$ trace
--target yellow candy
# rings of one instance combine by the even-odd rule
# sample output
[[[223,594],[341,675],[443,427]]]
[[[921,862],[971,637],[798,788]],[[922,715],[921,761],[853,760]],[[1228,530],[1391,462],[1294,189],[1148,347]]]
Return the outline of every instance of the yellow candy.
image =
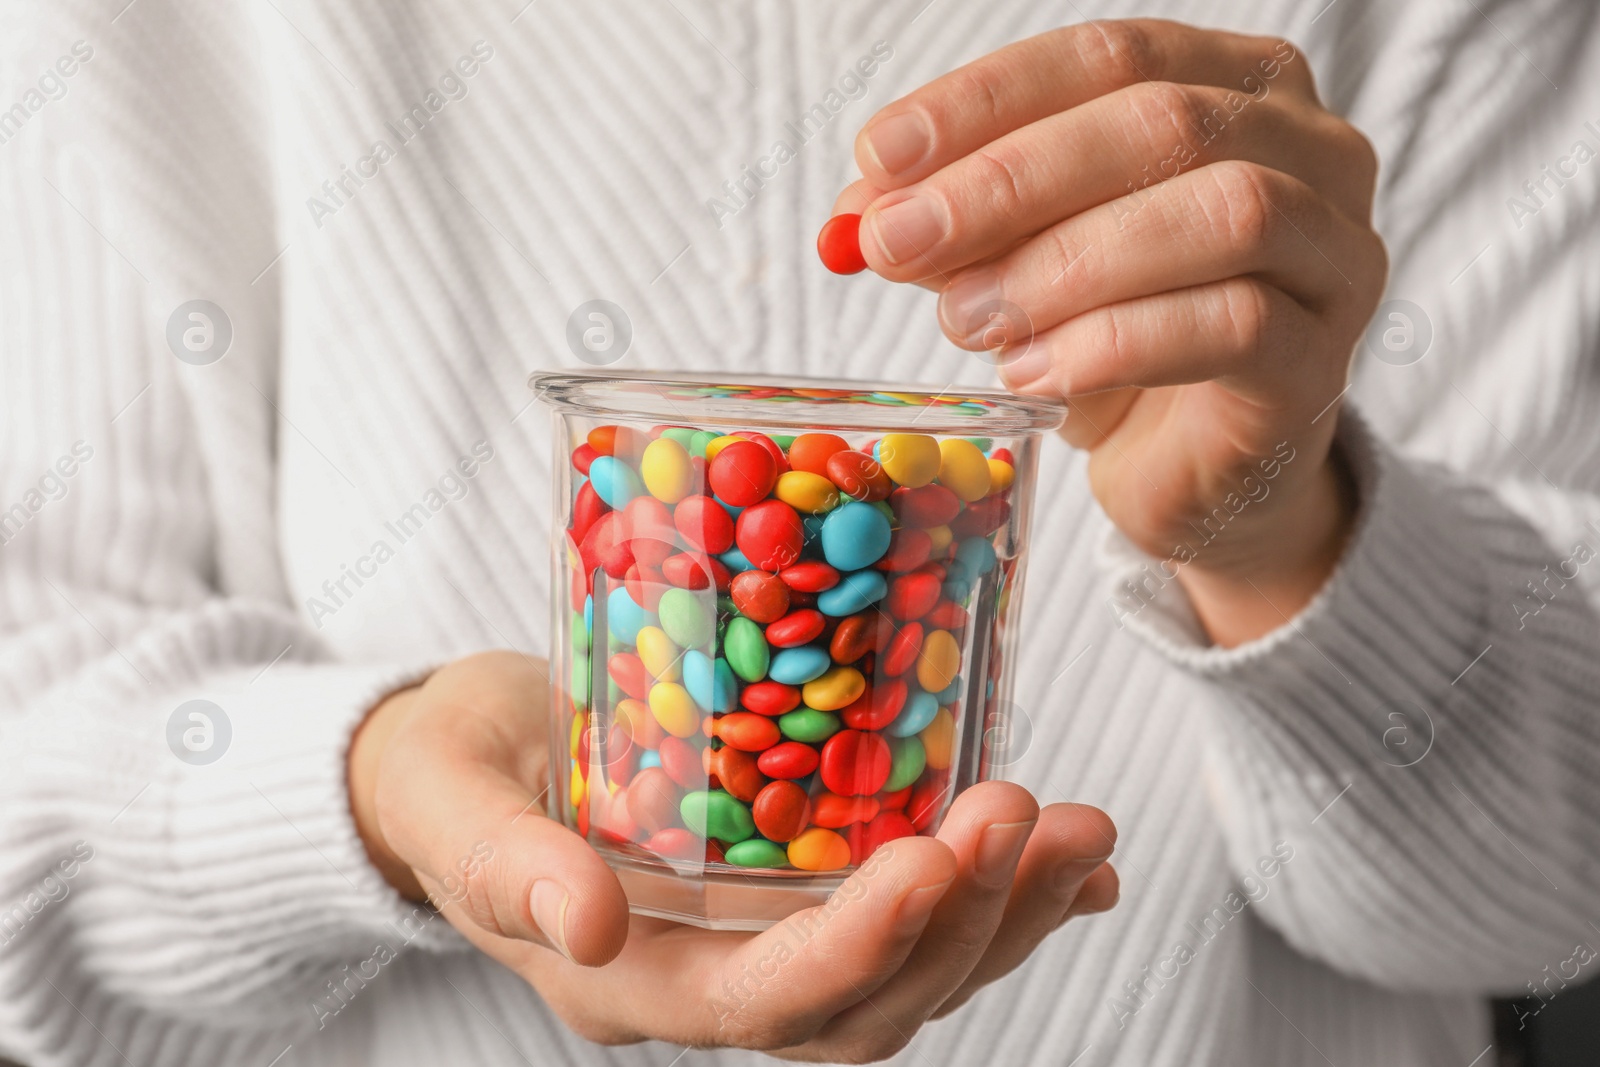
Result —
[[[790,470],[779,475],[776,483],[775,496],[798,511],[811,514],[821,514],[831,510],[839,503],[839,491],[831,480],[815,473]]]
[[[1008,490],[1014,482],[1015,472],[1013,466],[1003,460],[988,458],[987,463],[990,473],[990,494],[997,494]]]
[[[693,469],[688,452],[677,441],[663,437],[652,441],[645,448],[639,463],[640,475],[646,489],[657,499],[668,504],[675,504],[689,494],[693,486]]]
[[[932,542],[932,552],[936,555],[944,552],[953,541],[953,534],[948,526],[943,525],[929,528],[925,531],[929,536]]]
[[[583,804],[586,797],[586,783],[582,775],[579,765],[573,764],[570,786],[571,802],[574,807],[579,807]]]
[[[633,698],[624,698],[617,703],[614,712],[614,720],[636,743],[643,743],[651,736],[648,728],[641,730],[642,725],[651,714],[647,705],[643,702]]]
[[[917,661],[916,670],[918,682],[926,692],[937,693],[947,688],[956,677],[960,669],[961,655],[959,644],[949,632],[944,630],[935,630],[925,636]]]
[[[715,438],[706,444],[705,457],[708,463],[724,448],[731,444],[744,439],[731,435],[726,435]]]
[[[699,719],[698,708],[684,687],[674,682],[658,682],[649,690],[649,708],[663,729],[674,736],[684,739],[693,736],[699,731]]]
[[[569,735],[569,750],[572,759],[577,760],[587,726],[587,714],[578,714],[573,717]]]
[[[850,861],[850,848],[848,842],[839,834],[831,830],[819,827],[811,827],[792,839],[787,846],[787,858],[791,865],[801,870],[816,871],[836,870],[847,866]]]
[[[979,447],[964,439],[952,438],[939,441],[941,460],[939,482],[964,502],[973,502],[986,496],[990,490],[991,478],[987,458]]]
[[[639,630],[636,643],[639,657],[652,678],[657,681],[674,682],[679,681],[682,651],[659,627],[647,626]]]
[[[938,771],[947,770],[951,764],[954,745],[955,721],[948,708],[940,708],[931,722],[919,735],[924,747],[927,768]]]
[[[878,460],[885,472],[899,485],[915,488],[930,484],[940,472],[941,452],[938,443],[931,436],[916,434],[888,434],[883,437],[878,447]]]
[[[866,687],[865,678],[857,669],[844,666],[834,666],[817,678],[804,684],[802,688],[802,700],[807,707],[822,711],[832,711],[844,708],[861,696]]]

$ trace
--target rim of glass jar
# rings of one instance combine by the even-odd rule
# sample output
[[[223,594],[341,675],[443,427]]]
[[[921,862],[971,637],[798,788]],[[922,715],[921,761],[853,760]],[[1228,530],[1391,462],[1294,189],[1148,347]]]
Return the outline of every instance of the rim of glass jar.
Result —
[[[801,429],[832,429],[858,431],[905,431],[958,436],[985,436],[1040,432],[1061,426],[1068,410],[1061,401],[956,385],[931,393],[923,386],[795,375],[747,375],[713,376],[699,373],[673,372],[615,374],[603,371],[544,371],[533,372],[528,382],[538,398],[563,412],[632,420],[643,418],[692,425],[746,426],[751,424]],[[776,403],[734,396],[682,400],[644,391],[623,391],[612,386],[657,384],[697,388],[740,386],[826,389],[903,394],[922,399],[921,403],[890,404],[861,401],[820,403],[798,400]],[[981,400],[992,409],[982,414],[940,414],[940,409],[953,406],[937,399],[952,396]]]

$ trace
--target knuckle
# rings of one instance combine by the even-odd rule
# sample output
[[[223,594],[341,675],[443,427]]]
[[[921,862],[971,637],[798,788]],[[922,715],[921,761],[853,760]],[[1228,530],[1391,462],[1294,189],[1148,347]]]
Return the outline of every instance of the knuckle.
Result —
[[[814,1028],[802,1024],[799,1020],[788,1018],[773,1018],[755,1011],[736,1011],[724,1017],[719,1024],[721,1040],[733,1047],[757,1051],[765,1051],[793,1047],[804,1043],[814,1035]]]
[[[982,119],[986,127],[1001,121],[1003,108],[996,86],[997,78],[1005,78],[1009,72],[1002,70],[993,70],[990,63],[982,63],[963,68],[954,73],[953,90],[948,99],[960,101],[963,107],[972,109],[976,117]],[[941,123],[942,115],[936,112],[932,117],[936,129]]]
[[[1230,160],[1221,162],[1209,168],[1216,202],[1207,213],[1214,231],[1219,232],[1236,247],[1251,249],[1265,247],[1276,235],[1282,217],[1275,206],[1272,188],[1274,183],[1273,172],[1261,165],[1245,161]]]
[[[1258,362],[1272,346],[1270,342],[1273,320],[1273,302],[1264,284],[1253,279],[1239,278],[1223,286],[1220,310],[1230,349],[1239,357],[1251,364]]]
[[[992,143],[975,152],[969,159],[972,182],[985,193],[982,200],[988,210],[998,212],[1008,219],[1018,218],[1025,211],[1025,196],[1027,160],[1021,152],[998,143]]]
[[[1062,32],[1071,33],[1080,60],[1123,85],[1160,77],[1159,53],[1151,23],[1133,20],[1106,20],[1089,22]]]
[[[1192,140],[1194,131],[1210,116],[1211,108],[1204,91],[1197,87],[1162,81],[1143,82],[1131,95],[1130,106],[1134,117],[1152,144],[1165,146],[1175,135],[1182,141]]]

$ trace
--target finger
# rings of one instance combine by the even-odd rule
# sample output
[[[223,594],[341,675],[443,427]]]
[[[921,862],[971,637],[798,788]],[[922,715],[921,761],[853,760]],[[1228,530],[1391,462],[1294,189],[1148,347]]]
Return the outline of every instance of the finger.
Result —
[[[1247,161],[1299,177],[1355,222],[1368,221],[1377,160],[1364,138],[1349,125],[1319,109],[1286,106],[1273,99],[1257,103],[1219,88],[1144,82],[1038,122],[988,144],[916,184],[884,194],[863,215],[860,244],[870,267],[893,281],[938,271],[947,274],[964,265],[993,255],[1058,221],[1126,196],[1149,197],[1163,183],[1222,161]]]
[[[856,140],[856,159],[864,176],[884,189],[898,188],[919,180],[1005,134],[1127,86],[1153,80],[1215,86],[1247,94],[1260,94],[1264,86],[1314,98],[1313,82],[1307,61],[1285,40],[1232,35],[1159,20],[1090,21],[1040,35],[991,53],[894,101],[870,119]]]
[[[685,998],[639,997],[640,1030],[683,1043],[775,1050],[804,1044],[831,1018],[875,991],[902,966],[926,926],[932,910],[957,874],[956,858],[948,847],[935,839],[904,838],[887,844],[838,888],[825,904],[799,912],[755,937],[686,931],[683,936],[648,939],[625,957],[634,968],[704,994]]]
[[[987,782],[974,785],[956,799],[939,830],[938,839],[947,843],[960,862],[960,874],[934,910],[934,915],[903,968],[865,1001],[838,1015],[818,1036],[826,1047],[857,1057],[882,1058],[898,1050],[942,1002],[951,995],[981,958],[1002,918],[1017,866],[1040,813],[1037,803],[1027,791],[1013,783]]]
[[[1062,922],[1084,915],[1101,913],[1111,910],[1120,901],[1120,877],[1114,866],[1106,862],[1095,870],[1084,882]]]
[[[1322,396],[1315,379],[1342,379],[1344,368],[1326,360],[1327,367],[1305,358],[1318,320],[1287,295],[1251,277],[1238,278],[1098,308],[1036,335],[1024,356],[1002,366],[1001,373],[1009,388],[1024,394],[1074,396],[1130,386],[1152,388],[1217,380],[1239,395],[1273,405],[1288,395]],[[1284,386],[1288,379],[1299,380],[1292,390]]]
[[[549,943],[576,962],[595,967],[616,957],[627,936],[628,904],[616,876],[582,838],[542,814],[542,797],[509,773],[503,763],[502,723],[489,720],[476,708],[452,708],[421,719],[394,737],[385,755],[386,775],[378,799],[386,835],[396,853],[417,869],[439,906],[497,936]]]
[[[1180,176],[1153,193],[1125,197],[1059,223],[991,263],[960,272],[940,297],[940,326],[956,344],[972,349],[983,348],[986,313],[996,307],[1021,307],[1034,331],[1042,330],[1098,307],[1241,275],[1252,275],[1316,308],[1365,292],[1354,283],[1382,272],[1371,231],[1346,219],[1308,185],[1288,175],[1249,163],[1227,162]]]
[[[1084,805],[1054,804],[1045,808],[1023,854],[1001,924],[988,948],[961,986],[934,1014],[941,1016],[954,1010],[984,986],[1000,978],[1022,963],[1046,936],[1063,924],[1087,880],[1104,866],[1115,846],[1116,830],[1109,817],[1100,810]]]

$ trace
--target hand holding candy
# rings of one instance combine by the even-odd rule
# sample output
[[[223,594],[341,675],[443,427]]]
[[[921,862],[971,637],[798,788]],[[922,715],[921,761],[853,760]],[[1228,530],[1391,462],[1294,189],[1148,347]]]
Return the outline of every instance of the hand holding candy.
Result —
[[[957,797],[936,838],[906,837],[887,844],[825,905],[802,912],[759,935],[708,931],[630,915],[615,875],[581,837],[543,816],[548,738],[545,666],[511,652],[469,656],[379,705],[357,735],[350,756],[351,803],[362,837],[380,870],[404,893],[431,893],[445,917],[478,947],[527,980],[574,1032],[599,1042],[618,1043],[656,1038],[686,1045],[761,1049],[791,1059],[863,1061],[887,1057],[905,1045],[928,1018],[950,1010],[1024,960],[1042,938],[1071,917],[1107,909],[1117,897],[1117,876],[1107,862],[1116,832],[1102,812],[1081,805],[1053,804],[1041,810],[1020,786],[980,783]],[[463,872],[461,859],[489,855]]]
[[[1313,596],[1339,559],[1354,506],[1331,445],[1352,352],[1383,290],[1387,258],[1370,221],[1377,162],[1365,138],[1318,102],[1308,61],[1287,42],[1207,31],[1170,22],[1094,21],[1044,34],[993,53],[888,105],[862,129],[855,154],[865,177],[840,196],[835,212],[861,212],[860,250],[869,268],[886,278],[936,289],[943,331],[962,348],[992,350],[1006,382],[1019,392],[1063,395],[1073,407],[1063,435],[1090,454],[1091,487],[1113,521],[1142,549],[1182,564],[1179,576],[1215,641],[1233,645],[1275,628]],[[1244,510],[1232,506],[1267,470],[1272,492]],[[1228,535],[1211,540],[1195,532],[1223,508]]]

